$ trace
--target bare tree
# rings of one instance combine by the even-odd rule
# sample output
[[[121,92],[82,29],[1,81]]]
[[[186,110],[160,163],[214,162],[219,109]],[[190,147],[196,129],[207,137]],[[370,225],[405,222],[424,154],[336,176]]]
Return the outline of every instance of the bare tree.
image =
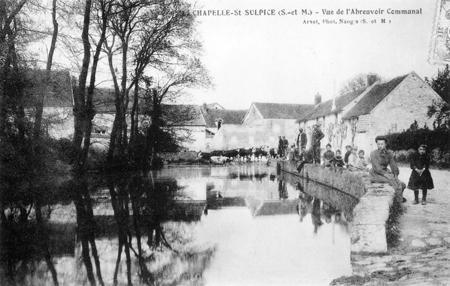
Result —
[[[374,73],[370,73],[368,74],[359,74],[353,77],[346,82],[344,84],[341,88],[339,92],[341,95],[358,91],[363,90],[377,81],[381,79],[381,78],[378,74]]]
[[[115,90],[115,101],[116,113],[113,125],[108,153],[108,162],[112,162],[115,156],[125,158],[128,144],[134,142],[134,138],[138,128],[139,104],[139,82],[148,71],[149,67],[160,67],[166,64],[174,64],[175,60],[186,57],[186,52],[191,52],[201,47],[192,36],[194,24],[194,18],[190,12],[190,5],[181,0],[163,1],[153,1],[135,0],[133,1],[118,1],[114,9],[114,15],[110,22],[109,36],[105,44],[105,48],[108,58],[110,70]],[[127,118],[129,114],[131,119],[130,140],[128,138]],[[130,92],[134,87],[134,93],[130,99]],[[121,59],[116,61],[116,56]],[[129,106],[132,102],[131,111]],[[117,62],[120,67],[116,67]]]
[[[175,114],[171,113],[169,118],[165,118],[162,109],[162,104],[174,102],[183,94],[183,90],[190,87],[202,85],[205,86],[210,86],[210,79],[200,60],[195,58],[184,61],[179,61],[175,69],[171,68],[166,64],[164,67],[165,72],[161,74],[159,80],[154,81],[146,79],[146,88],[149,92],[150,98],[146,98],[149,105],[147,112],[150,114],[151,122],[149,129],[145,154],[146,157],[150,157],[151,165],[158,156],[158,146],[161,139],[158,135],[162,128],[169,129],[183,124],[193,119],[194,113],[189,108]],[[175,137],[177,135],[172,133]]]
[[[51,11],[52,18],[52,23],[53,29],[51,41],[47,60],[45,80],[44,87],[41,91],[36,108],[36,111],[34,127],[34,137],[38,138],[40,135],[42,127],[42,123],[43,111],[45,96],[48,91],[48,84],[50,80],[52,66],[53,62],[53,58],[56,47],[56,43],[58,35],[58,28],[59,26],[56,18],[57,2],[56,0],[52,0],[52,13]]]

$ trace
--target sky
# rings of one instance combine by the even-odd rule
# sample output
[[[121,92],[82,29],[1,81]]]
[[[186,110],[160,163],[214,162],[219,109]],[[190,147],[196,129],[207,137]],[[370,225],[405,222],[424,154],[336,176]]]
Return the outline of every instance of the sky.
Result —
[[[187,90],[188,95],[181,98],[181,103],[198,104],[216,102],[228,109],[248,109],[252,102],[271,102],[305,104],[312,104],[315,93],[320,93],[323,100],[332,99],[345,82],[358,74],[377,73],[385,80],[414,71],[423,78],[434,76],[441,66],[428,62],[434,20],[438,0],[373,0],[369,1],[347,0],[185,0],[191,2],[197,10],[241,10],[242,14],[247,10],[272,9],[288,11],[310,9],[318,13],[311,16],[198,16],[196,36],[203,44],[203,50],[200,57],[212,79],[213,87],[208,89],[200,88]],[[385,9],[385,14],[380,16],[367,15],[363,16],[340,15],[328,16],[327,19],[366,20],[377,20],[378,24],[356,24],[320,25],[304,24],[302,20],[323,20],[322,9],[336,10],[340,9]],[[72,57],[65,48],[57,50],[55,56],[58,67],[70,68],[74,75],[78,75],[79,60],[70,61]],[[106,58],[100,64],[97,83],[103,87],[112,87]],[[386,15],[387,8],[396,9],[422,9],[422,15]],[[50,40],[41,41],[33,48],[37,53],[46,56]],[[78,31],[73,27],[60,25],[60,32],[79,37]],[[44,26],[49,24],[51,19],[48,14],[37,22]],[[381,17],[391,23],[380,24]],[[57,48],[63,47],[62,42],[57,42]],[[42,0],[50,5],[51,0]]]
[[[411,0],[407,1],[389,0],[356,1],[352,0],[283,0],[279,1],[257,0],[195,0],[195,5],[199,10],[248,9],[311,9],[321,13],[310,18],[299,16],[198,16],[197,34],[203,44],[202,61],[212,77],[214,85],[211,89],[189,89],[190,95],[183,100],[190,103],[217,102],[228,109],[247,109],[252,102],[270,102],[312,104],[315,93],[320,93],[323,100],[332,98],[345,81],[360,73],[374,72],[387,79],[414,71],[423,78],[433,76],[441,66],[430,64],[428,60],[437,1],[433,0]],[[301,23],[305,19],[323,19],[322,9],[335,9],[339,8],[375,9],[380,8],[385,10],[384,16],[334,16],[328,19],[386,19],[392,23],[355,25],[342,24],[336,25],[308,25]],[[387,8],[398,9],[422,9],[422,15],[386,15]]]

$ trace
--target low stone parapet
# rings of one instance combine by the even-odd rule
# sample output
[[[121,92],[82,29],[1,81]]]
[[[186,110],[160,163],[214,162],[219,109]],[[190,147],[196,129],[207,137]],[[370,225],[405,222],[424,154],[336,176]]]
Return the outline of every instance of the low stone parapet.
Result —
[[[386,230],[391,208],[393,205],[396,194],[393,187],[387,184],[371,183],[368,172],[356,172],[341,168],[325,167],[315,164],[305,164],[302,170],[298,173],[296,162],[290,161],[279,161],[277,164],[277,169],[282,178],[287,179],[293,183],[297,180],[311,180],[331,188],[337,189],[342,192],[359,200],[353,211],[353,219],[351,223],[351,251],[358,253],[383,253],[387,252],[387,234]]]

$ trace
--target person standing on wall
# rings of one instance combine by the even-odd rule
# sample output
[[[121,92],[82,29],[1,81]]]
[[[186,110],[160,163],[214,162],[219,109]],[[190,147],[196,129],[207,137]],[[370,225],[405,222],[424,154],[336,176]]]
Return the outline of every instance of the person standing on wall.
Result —
[[[289,143],[286,137],[284,135],[283,138],[283,143],[284,149],[283,147],[284,151],[284,157],[287,158],[289,151]]]
[[[414,200],[413,204],[419,204],[419,189],[423,190],[422,191],[422,204],[425,205],[426,204],[427,190],[434,188],[433,180],[430,173],[429,169],[430,161],[429,157],[427,153],[427,145],[422,144],[418,149],[418,152],[413,154],[410,159],[410,166],[412,170],[409,180],[408,184],[408,188],[414,191],[415,200]]]
[[[398,179],[399,170],[395,161],[393,152],[391,150],[387,150],[386,146],[387,144],[387,139],[382,136],[377,136],[375,140],[377,145],[377,149],[371,152],[370,156],[370,160],[373,168],[369,171],[370,175],[371,182],[380,183],[387,183],[393,187],[396,192],[402,195],[406,185]],[[407,201],[403,197],[403,202]]]
[[[313,162],[317,164],[320,164],[320,142],[324,137],[324,135],[320,127],[320,123],[317,123],[314,127],[312,135],[312,148],[313,158]]]
[[[297,137],[296,143],[299,154],[304,146],[306,149],[307,142],[307,136],[303,129],[301,128],[299,128],[299,133]]]
[[[281,158],[282,158],[283,154],[283,144],[284,144],[283,140],[281,136],[279,136],[278,147],[278,157]]]

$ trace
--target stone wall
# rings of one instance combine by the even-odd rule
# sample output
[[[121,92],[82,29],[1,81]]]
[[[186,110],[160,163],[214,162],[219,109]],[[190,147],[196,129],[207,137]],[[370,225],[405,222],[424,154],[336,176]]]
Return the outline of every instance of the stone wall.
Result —
[[[351,248],[352,252],[361,253],[383,253],[387,252],[386,225],[396,194],[393,188],[387,184],[371,183],[368,172],[352,172],[348,170],[340,168],[327,168],[313,164],[306,164],[300,173],[296,169],[296,163],[291,161],[279,161],[277,167],[278,172],[281,177],[285,179],[289,177],[288,181],[293,182],[309,179],[331,188],[337,189],[348,195],[359,199],[359,201],[353,210],[353,219],[351,223]]]

